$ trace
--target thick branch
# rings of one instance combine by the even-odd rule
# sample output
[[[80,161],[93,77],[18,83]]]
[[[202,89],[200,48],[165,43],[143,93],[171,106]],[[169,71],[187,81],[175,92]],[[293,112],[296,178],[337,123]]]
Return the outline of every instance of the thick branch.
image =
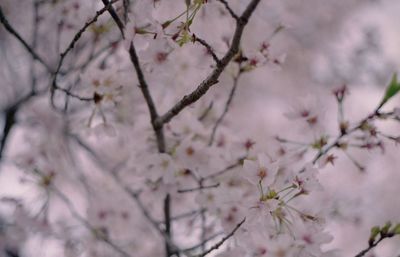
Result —
[[[158,148],[159,152],[165,152],[165,142],[163,130],[163,125],[156,122],[159,117],[153,100],[149,90],[149,88],[140,65],[139,60],[133,43],[132,41],[129,50],[130,57],[135,69],[137,77],[139,81],[139,86],[145,99],[147,105],[150,113],[151,121],[154,130],[156,135]]]
[[[152,120],[156,119],[158,116],[156,108],[153,100],[151,95],[149,91],[149,88],[140,65],[138,57],[133,43],[132,41],[129,50],[130,57],[131,61],[134,66],[137,76],[139,82],[139,86],[145,99],[147,105],[149,110],[150,114]]]
[[[250,17],[256,8],[258,4],[261,0],[252,0],[249,4],[246,9],[236,22],[236,27],[234,35],[231,44],[230,48],[213,71],[209,75],[205,80],[201,82],[195,90],[191,93],[185,96],[168,111],[158,119],[156,123],[161,125],[167,123],[175,116],[181,112],[186,107],[200,99],[210,88],[212,86],[218,83],[218,80],[221,74],[229,63],[233,58],[239,51],[239,47],[241,39],[244,29],[247,24]]]

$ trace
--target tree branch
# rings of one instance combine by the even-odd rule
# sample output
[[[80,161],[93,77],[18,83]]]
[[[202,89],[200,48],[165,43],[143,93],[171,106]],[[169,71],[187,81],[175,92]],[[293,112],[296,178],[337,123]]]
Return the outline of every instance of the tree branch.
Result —
[[[384,238],[380,238],[379,240],[370,245],[365,249],[358,253],[355,257],[361,257],[365,255],[367,253],[372,249],[376,247]]]
[[[204,40],[194,35],[194,39],[195,41],[200,43],[202,45],[207,49],[207,53],[209,53],[217,64],[218,66],[220,62],[220,60],[217,56],[213,48]]]
[[[231,8],[226,0],[219,0],[219,2],[221,2],[225,7],[233,18],[236,20],[240,19],[239,18],[236,14]]]
[[[84,26],[76,33],[74,37],[70,42],[67,47],[60,55],[60,59],[57,65],[57,67],[53,74],[53,78],[51,86],[51,103],[54,107],[54,96],[55,90],[62,90],[63,92],[67,92],[58,87],[57,82],[57,77],[59,73],[63,63],[66,56],[74,47],[77,42],[81,37],[88,27],[95,23],[99,17],[111,7],[113,3],[114,3],[120,0],[112,0],[104,7],[98,11],[97,11],[95,16],[84,24]]]
[[[44,66],[49,73],[53,73],[53,69],[44,61],[42,57],[39,56],[36,52],[21,36],[10,24],[6,18],[0,5],[0,22],[4,25],[5,29],[17,39],[25,48],[31,55],[32,57]]]
[[[156,135],[158,148],[159,152],[165,152],[165,142],[163,130],[163,125],[156,122],[159,117],[153,100],[149,90],[149,88],[140,65],[139,60],[133,43],[132,41],[129,49],[130,59],[134,66],[138,80],[139,80],[139,86],[145,99],[148,108],[150,113],[151,122]]]
[[[124,31],[124,25],[123,23],[116,12],[112,5],[108,8],[108,11],[113,19],[117,25],[121,33],[123,38],[125,38]],[[102,0],[103,4],[106,6],[107,6],[111,3],[107,0]],[[125,6],[125,2],[124,0],[124,4]]]
[[[246,220],[245,218],[239,223],[238,223],[235,227],[229,234],[224,237],[217,243],[209,249],[206,251],[202,253],[195,256],[196,257],[203,257],[215,250],[216,250],[227,240],[232,237],[235,233],[245,221]]]
[[[242,72],[239,70],[238,74],[234,77],[234,80],[233,85],[226,103],[223,112],[214,125],[210,138],[209,142],[209,146],[211,146],[214,140],[216,132],[218,128],[218,127],[222,122],[228,111],[233,99],[235,93],[237,88],[239,79]]]
[[[261,0],[252,0],[247,7],[243,13],[236,21],[236,27],[234,35],[231,44],[230,48],[213,71],[209,75],[205,80],[201,82],[195,90],[191,93],[185,96],[168,111],[158,119],[155,123],[161,125],[167,123],[175,116],[181,112],[186,107],[200,99],[210,88],[212,86],[218,83],[218,80],[221,74],[229,63],[233,58],[239,51],[239,47],[241,39],[244,29],[247,24],[250,17],[254,11]]]
[[[82,217],[76,209],[74,205],[69,198],[53,185],[50,185],[50,187],[53,191],[67,206],[69,210],[73,217],[80,221],[86,228],[92,232],[94,232],[98,229],[91,225],[89,221],[88,221],[83,217]],[[131,257],[131,255],[126,252],[126,251],[122,249],[106,236],[99,236],[98,239],[106,243],[107,244],[117,252],[121,254],[122,256],[127,257]]]
[[[16,105],[12,106],[5,111],[5,119],[2,136],[1,138],[0,153],[0,160],[2,159],[4,150],[9,136],[9,134],[16,121],[15,118],[18,108],[17,108],[14,106]]]
[[[205,185],[207,186],[202,185],[198,187],[189,188],[185,189],[180,189],[176,191],[179,193],[184,193],[195,192],[205,189],[209,189],[216,188],[220,186],[220,183],[215,183],[217,184],[209,185]]]

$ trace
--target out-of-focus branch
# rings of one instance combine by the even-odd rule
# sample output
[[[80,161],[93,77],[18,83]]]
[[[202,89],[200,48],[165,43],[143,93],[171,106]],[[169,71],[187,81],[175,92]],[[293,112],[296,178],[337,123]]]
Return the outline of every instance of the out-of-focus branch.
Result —
[[[25,48],[31,55],[32,57],[44,66],[49,73],[53,73],[54,71],[44,60],[43,58],[39,56],[36,52],[22,37],[10,24],[8,20],[6,18],[0,5],[0,21],[8,32],[14,36]]]
[[[80,221],[86,228],[92,232],[98,231],[97,230],[97,228],[93,227],[85,218],[81,216],[70,199],[53,185],[49,186],[55,194],[66,204],[73,217]],[[109,238],[105,235],[101,235],[96,237],[107,244],[113,249],[120,254],[125,257],[131,257],[131,255],[127,253],[127,252],[117,245]]]
[[[241,222],[236,225],[235,227],[230,233],[225,236],[218,242],[209,249],[201,254],[195,255],[195,257],[203,257],[207,255],[213,251],[218,249],[221,245],[223,245],[225,241],[232,237],[235,233],[241,226],[245,221],[246,219],[244,218]]]
[[[159,233],[163,237],[165,241],[168,245],[167,250],[167,254],[172,255],[175,253],[180,252],[179,247],[174,244],[171,238],[171,232],[170,234],[166,228],[164,232],[161,228],[160,228],[158,223],[151,215],[140,199],[140,191],[134,191],[127,186],[124,185],[124,184],[118,176],[113,172],[109,172],[109,175],[111,175],[116,183],[133,199],[139,208],[146,219]],[[167,219],[170,223],[171,219],[171,218]],[[164,207],[165,209],[165,204]]]
[[[54,94],[56,90],[61,90],[65,92],[65,90],[60,89],[58,85],[57,84],[57,77],[59,73],[65,58],[69,52],[73,49],[75,45],[89,26],[96,22],[99,17],[111,7],[112,7],[113,2],[114,3],[120,0],[112,0],[104,7],[98,11],[97,11],[95,16],[84,24],[84,26],[78,31],[70,42],[67,47],[60,55],[60,59],[57,65],[57,67],[54,73],[53,74],[53,78],[51,86],[51,103],[54,107]]]
[[[198,119],[199,121],[203,121],[207,116],[212,109],[213,107],[213,102],[210,102],[210,104],[208,106],[199,117]]]
[[[17,113],[22,105],[31,99],[32,97],[43,94],[46,91],[32,91],[26,95],[7,107],[3,111],[5,118],[4,126],[3,127],[3,132],[0,141],[0,160],[2,159],[7,142],[11,131],[16,122],[16,117]]]
[[[168,244],[171,251],[171,255],[178,252],[182,252],[177,245],[174,244],[170,236],[164,231],[160,228],[159,224],[151,215],[143,203],[140,198],[140,190],[135,191],[125,185],[123,181],[118,177],[116,172],[110,171],[107,167],[107,165],[97,153],[85,142],[77,136],[73,135],[70,135],[80,146],[90,154],[99,167],[100,167],[109,174],[112,178],[121,188],[135,203],[138,207],[147,221],[155,228],[164,239],[167,244]],[[175,217],[171,217],[169,221],[170,222]]]
[[[213,143],[218,127],[222,122],[227,113],[228,112],[233,99],[237,88],[239,79],[243,71],[239,70],[238,74],[234,76],[233,81],[233,85],[228,98],[225,105],[223,112],[219,118],[217,120],[213,127],[209,142],[210,147]]]
[[[189,211],[189,212],[184,213],[171,217],[171,221],[178,220],[185,218],[187,218],[200,213],[203,211],[207,211],[206,210],[205,208],[201,208],[201,209]]]
[[[129,10],[131,4],[131,0],[123,0],[123,5],[124,11],[123,16],[125,24],[126,23],[128,22],[128,18]]]
[[[221,185],[218,183],[211,185],[205,185],[204,187],[204,185],[197,187],[190,188],[184,189],[180,189],[176,191],[179,193],[184,193],[195,192],[205,189],[210,189],[219,187]]]
[[[198,100],[214,85],[218,83],[218,80],[221,74],[229,63],[233,58],[239,51],[240,42],[244,29],[247,24],[249,19],[254,11],[261,0],[252,0],[247,7],[243,13],[236,21],[236,27],[233,38],[231,42],[231,46],[219,63],[206,79],[202,81],[194,91],[187,95],[186,95],[168,111],[158,119],[156,120],[156,124],[160,126],[163,124],[168,123],[172,118],[178,114],[185,108]]]
[[[213,179],[224,174],[229,171],[237,167],[242,164],[243,161],[246,157],[247,156],[240,158],[234,163],[217,172],[204,177],[203,176],[203,180],[206,180]]]
[[[16,113],[18,109],[13,106],[12,106],[6,110],[5,111],[5,119],[4,124],[3,131],[0,143],[0,160],[1,160],[3,156],[3,152],[10,133],[12,128],[14,125],[16,121],[15,119]]]

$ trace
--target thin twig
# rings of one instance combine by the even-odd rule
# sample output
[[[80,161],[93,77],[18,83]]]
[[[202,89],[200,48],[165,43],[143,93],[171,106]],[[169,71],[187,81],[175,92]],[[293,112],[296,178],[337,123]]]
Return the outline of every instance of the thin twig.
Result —
[[[207,116],[212,109],[213,108],[213,104],[212,100],[206,109],[205,109],[198,119],[199,121],[203,121]]]
[[[240,19],[239,18],[231,8],[226,0],[219,0],[219,2],[221,2],[225,7],[233,18],[236,20]]]
[[[207,53],[209,53],[217,64],[218,66],[220,62],[220,60],[217,56],[214,50],[206,41],[202,39],[197,36],[194,36],[194,40],[197,42],[198,42],[202,45],[207,49]]]
[[[94,17],[85,23],[83,27],[77,32],[66,48],[60,55],[60,59],[57,65],[57,67],[54,73],[53,74],[53,78],[51,86],[51,103],[54,107],[54,96],[55,90],[60,89],[57,84],[57,77],[59,73],[65,58],[69,52],[73,49],[75,45],[89,26],[90,26],[97,21],[99,17],[111,7],[113,3],[114,3],[120,0],[113,0],[108,3],[109,4],[98,11],[97,11]]]
[[[113,19],[117,25],[121,33],[123,38],[125,38],[124,31],[124,25],[120,18],[115,10],[112,5],[108,8],[108,11]],[[107,0],[102,0],[103,4],[106,6],[107,6],[111,3]],[[125,6],[125,2],[124,0],[124,4]]]
[[[245,221],[247,219],[245,218],[239,223],[238,223],[232,231],[224,237],[218,242],[216,244],[206,251],[200,254],[194,256],[197,257],[203,257],[215,250],[216,250],[227,240],[232,237],[235,233]]]
[[[365,249],[359,252],[355,257],[361,257],[365,255],[367,253],[372,249],[376,247],[383,239],[388,238],[386,237],[381,237],[380,239],[375,242],[374,242]]]
[[[170,220],[172,221],[176,221],[182,219],[187,218],[200,213],[202,211],[206,210],[205,208],[201,208],[201,209],[189,211],[175,216],[171,216]],[[164,223],[164,221],[159,221],[158,224],[160,224]]]
[[[364,123],[370,120],[380,116],[380,115],[379,111],[374,111],[373,113],[369,115],[365,118],[358,122],[357,125],[347,131],[346,131],[338,136],[336,138],[332,143],[327,146],[316,155],[312,161],[314,165],[321,157],[325,155],[332,149],[340,146],[340,142],[343,138],[343,137],[351,135],[354,132],[360,129]]]
[[[188,248],[183,249],[182,252],[189,253],[187,252],[191,252],[195,250],[200,247],[202,242],[199,244],[197,244]],[[222,231],[220,232],[219,232],[209,237],[204,240],[206,242],[208,242],[215,239],[216,238],[224,234]]]
[[[59,190],[53,185],[50,185],[50,187],[54,193],[58,195],[58,196],[67,206],[73,217],[80,221],[86,228],[92,232],[96,231],[96,228],[91,225],[89,221],[88,221],[83,217],[82,217],[76,209],[74,205],[68,197]],[[101,240],[107,244],[117,252],[121,254],[122,256],[126,257],[130,257],[132,256],[118,246],[111,240],[106,237],[102,236],[100,237],[96,237]]]
[[[43,58],[39,56],[36,52],[22,37],[10,24],[6,18],[0,5],[0,22],[4,25],[5,29],[17,39],[25,48],[31,55],[32,57],[44,66],[49,73],[53,73],[53,69],[45,62]]]
[[[106,171],[121,188],[136,204],[139,208],[143,215],[146,219],[159,233],[164,239],[167,243],[168,242],[177,252],[179,248],[175,245],[164,231],[159,227],[159,223],[152,217],[150,213],[146,208],[140,198],[140,190],[135,191],[130,188],[124,184],[118,176],[116,172],[108,170],[107,165],[103,160],[103,158],[96,153],[89,145],[76,135],[69,135],[85,150],[89,153],[97,164],[102,170]]]
[[[242,73],[239,69],[239,71],[238,73],[233,79],[233,85],[228,98],[225,105],[224,110],[223,112],[214,125],[209,141],[209,145],[210,147],[213,143],[216,133],[217,130],[219,126],[222,122],[224,118],[228,112],[236,91],[238,84],[239,79]]]
[[[220,185],[218,182],[217,184],[209,185],[206,186],[202,185],[198,187],[191,188],[185,189],[180,189],[176,191],[179,193],[183,193],[194,192],[204,189],[210,189],[219,187]]]
[[[94,99],[94,97],[83,97],[75,94],[70,91],[72,90],[61,88],[62,87],[57,87],[58,90],[63,92],[68,96],[70,96],[82,101],[93,101]]]
[[[206,180],[213,179],[224,174],[229,171],[239,166],[243,161],[246,157],[242,157],[237,160],[238,161],[234,163],[217,172],[204,177],[203,176],[203,180]]]
[[[200,214],[201,220],[201,233],[200,237],[201,247],[201,251],[204,252],[206,251],[206,247],[207,243],[206,238],[207,226],[207,222],[206,209],[204,210],[202,210]],[[199,182],[199,186],[202,193],[204,188],[204,179],[200,179]],[[218,185],[219,187],[219,182]]]
[[[144,205],[139,196],[140,195],[140,191],[135,192],[127,186],[123,185],[122,181],[113,173],[110,172],[110,174],[114,179],[122,188],[129,195],[130,195],[133,200],[134,200],[144,216],[149,222],[159,233],[159,234],[163,236],[164,240],[168,245],[171,252],[169,253],[172,254],[175,252],[181,252],[177,246],[173,243],[171,238],[169,234],[165,231],[162,230],[157,222],[151,215]]]

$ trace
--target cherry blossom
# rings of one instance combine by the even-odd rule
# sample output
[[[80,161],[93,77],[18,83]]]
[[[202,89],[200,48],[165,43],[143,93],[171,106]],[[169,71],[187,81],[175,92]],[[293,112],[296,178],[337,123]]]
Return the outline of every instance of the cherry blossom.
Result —
[[[375,96],[378,89],[354,86],[364,79],[340,77],[342,67],[327,74],[328,67],[309,68],[318,57],[329,50],[335,43],[336,33],[358,9],[383,6],[390,3],[364,3],[340,1],[333,3],[299,3],[295,1],[226,0],[144,1],[114,0],[53,0],[17,1],[6,0],[0,4],[1,86],[3,94],[0,98],[2,129],[0,144],[0,256],[138,256],[301,257],[342,256],[335,248],[358,257],[370,255],[395,256],[396,240],[380,245],[383,239],[399,235],[399,211],[392,196],[399,192],[394,185],[399,177],[395,170],[400,112],[393,99],[400,90],[400,83],[394,74],[380,101]],[[354,245],[346,245],[348,238],[354,236]],[[366,51],[362,48],[355,51],[361,55]],[[373,84],[381,84],[381,76]]]

